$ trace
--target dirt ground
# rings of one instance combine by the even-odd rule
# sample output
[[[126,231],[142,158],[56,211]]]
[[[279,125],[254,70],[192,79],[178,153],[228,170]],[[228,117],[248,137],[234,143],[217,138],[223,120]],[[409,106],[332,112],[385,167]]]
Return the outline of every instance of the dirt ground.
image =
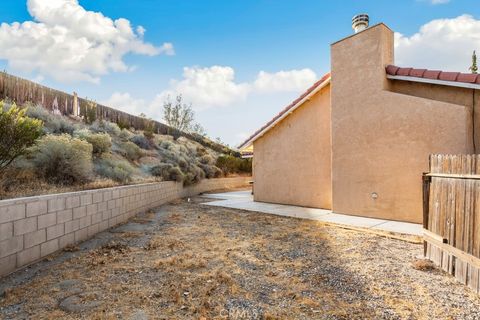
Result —
[[[480,319],[480,298],[450,276],[415,260],[423,253],[421,245],[362,232],[343,229],[313,221],[200,205],[205,199],[195,198],[192,202],[182,201],[164,206],[138,217],[126,224],[98,235],[90,240],[1,280],[0,285],[0,318],[9,319],[294,319]]]

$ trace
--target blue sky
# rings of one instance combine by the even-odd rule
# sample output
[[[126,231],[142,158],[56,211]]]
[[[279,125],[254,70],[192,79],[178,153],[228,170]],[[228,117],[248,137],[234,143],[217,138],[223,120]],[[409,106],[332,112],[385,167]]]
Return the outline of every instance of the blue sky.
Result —
[[[42,32],[28,41],[4,25],[0,28],[0,66],[10,72],[68,92],[76,91],[81,95],[136,114],[142,112],[161,121],[161,103],[167,94],[183,93],[186,100],[192,102],[198,118],[212,137],[218,137],[234,146],[277,113],[311,83],[329,70],[329,44],[352,33],[351,19],[354,14],[366,12],[371,16],[371,23],[384,22],[398,34],[397,61],[414,66],[465,71],[471,51],[480,48],[480,7],[469,0],[335,1],[291,0],[222,0],[136,0],[29,0],[13,0],[0,2],[0,21],[7,24],[29,21],[46,25],[44,30],[56,30],[57,26],[71,36],[50,39]],[[74,31],[79,25],[60,19],[65,2],[76,12],[100,12],[105,19],[127,19],[137,38],[129,38],[130,44],[120,57],[102,53],[96,64],[94,55],[85,62],[79,62],[80,68],[74,65],[79,57],[56,56],[40,44],[65,41],[70,47],[73,38],[85,31]],[[12,46],[28,52],[27,58],[39,62],[32,65],[11,51]],[[101,46],[110,41],[94,36],[89,43],[93,46]],[[135,30],[140,25],[146,30],[143,36]],[[103,70],[101,64],[113,61],[112,65]],[[417,38],[409,38],[416,33],[420,33]],[[170,44],[173,48],[163,47],[165,43]],[[92,30],[99,30],[93,23]],[[119,61],[125,65],[118,68]],[[423,33],[420,28],[427,25]]]

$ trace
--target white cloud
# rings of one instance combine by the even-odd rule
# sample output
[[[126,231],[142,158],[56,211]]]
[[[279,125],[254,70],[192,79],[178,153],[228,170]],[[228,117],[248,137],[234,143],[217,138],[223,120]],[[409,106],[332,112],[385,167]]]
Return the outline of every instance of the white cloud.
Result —
[[[158,95],[156,99],[163,100],[169,96],[174,97],[179,94],[183,95],[184,100],[193,104],[194,108],[199,109],[206,109],[211,107],[215,107],[228,105],[238,101],[244,101],[250,91],[250,85],[247,83],[235,83],[235,72],[233,68],[226,66],[213,66],[208,68],[192,67],[185,67],[183,71],[183,80],[172,80],[169,88]]]
[[[431,4],[435,5],[438,4],[443,4],[448,3],[451,1],[449,0],[430,0]]]
[[[160,47],[144,42],[143,37],[145,29],[139,25],[134,32],[129,21],[123,18],[113,20],[98,12],[87,11],[75,0],[27,0],[28,11],[35,21],[28,21],[21,23],[15,22],[11,24],[4,23],[0,24],[0,58],[8,61],[9,68],[23,72],[34,72],[44,76],[49,76],[60,81],[82,81],[99,82],[101,76],[113,72],[125,72],[130,70],[123,60],[124,55],[131,53],[152,56],[160,54],[173,55],[174,51],[172,43],[165,43]]]
[[[264,94],[278,92],[288,92],[303,91],[315,82],[317,77],[315,73],[309,69],[282,71],[271,73],[260,71],[255,79],[251,82],[236,82],[234,69],[227,66],[214,66],[206,68],[192,67],[184,67],[183,80],[171,80],[170,88],[157,95],[157,100],[165,100],[168,96],[173,97],[179,94],[183,95],[185,101],[191,102],[194,108],[198,110],[208,109],[213,107],[226,106],[243,101],[252,93]]]
[[[297,91],[304,90],[313,84],[317,78],[316,74],[310,69],[306,68],[301,70],[281,71],[274,73],[270,73],[262,71],[258,74],[257,78],[254,82],[254,87],[257,91],[264,92],[274,92]]]
[[[129,93],[116,92],[108,99],[101,103],[136,115],[143,113],[157,120],[162,119],[163,113],[163,104],[168,98],[173,99],[181,93],[184,103],[191,103],[196,112],[211,108],[228,106],[242,103],[254,95],[268,96],[274,93],[289,92],[302,92],[314,83],[317,78],[315,73],[309,69],[282,71],[274,73],[260,72],[252,82],[235,82],[235,72],[233,68],[226,66],[213,66],[204,68],[196,67],[185,67],[183,71],[183,78],[179,80],[171,80],[169,88],[159,93],[150,101],[135,98]]]
[[[462,15],[458,17],[450,19],[441,19],[433,20],[422,26],[418,32],[411,36],[406,36],[399,33],[395,33],[395,48],[396,64],[402,66],[410,66],[414,67],[435,69],[468,72],[468,69],[471,64],[471,56],[474,49],[479,53],[480,45],[480,21],[469,15]]]

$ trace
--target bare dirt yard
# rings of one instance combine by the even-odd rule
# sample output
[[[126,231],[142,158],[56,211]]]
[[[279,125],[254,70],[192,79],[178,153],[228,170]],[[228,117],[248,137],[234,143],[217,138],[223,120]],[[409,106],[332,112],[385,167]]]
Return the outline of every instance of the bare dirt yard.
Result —
[[[0,280],[0,318],[9,319],[303,319],[480,319],[480,298],[450,276],[415,260],[423,253],[421,245],[362,232],[324,225],[318,222],[201,205],[205,199],[195,198],[192,202],[179,201],[139,216],[128,223],[100,234],[90,240]]]

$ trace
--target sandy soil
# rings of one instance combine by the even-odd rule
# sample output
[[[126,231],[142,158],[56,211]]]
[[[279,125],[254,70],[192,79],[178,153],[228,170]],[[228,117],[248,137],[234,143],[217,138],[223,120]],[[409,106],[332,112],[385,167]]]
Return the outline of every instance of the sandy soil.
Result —
[[[183,201],[164,206],[140,216],[126,224],[98,235],[93,239],[3,279],[0,284],[0,318],[11,319],[238,319],[480,319],[480,298],[450,276],[415,259],[422,254],[422,245],[322,224],[318,222],[201,205],[197,197],[192,203]]]

